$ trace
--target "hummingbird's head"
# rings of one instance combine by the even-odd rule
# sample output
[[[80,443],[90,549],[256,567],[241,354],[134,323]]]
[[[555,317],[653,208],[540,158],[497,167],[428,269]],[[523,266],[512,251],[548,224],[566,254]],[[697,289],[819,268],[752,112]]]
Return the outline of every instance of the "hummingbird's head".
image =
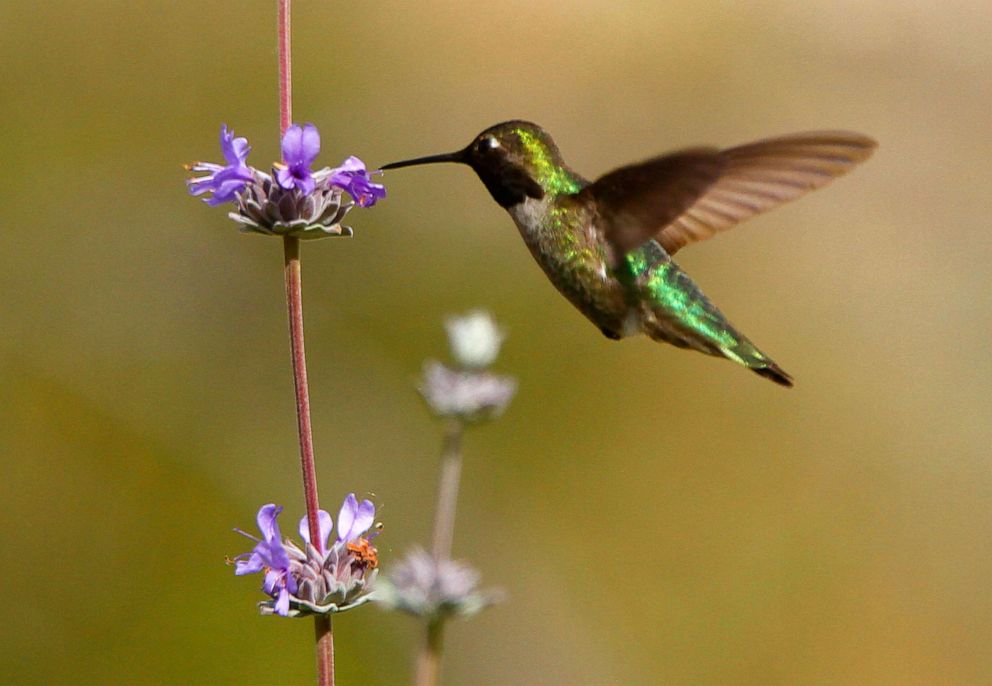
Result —
[[[468,146],[456,152],[413,159],[384,165],[383,170],[429,163],[450,162],[461,163],[472,167],[490,192],[495,201],[506,209],[529,198],[542,199],[547,192],[577,192],[583,182],[565,167],[557,147],[550,135],[537,125],[526,121],[514,120],[495,125],[478,134]]]

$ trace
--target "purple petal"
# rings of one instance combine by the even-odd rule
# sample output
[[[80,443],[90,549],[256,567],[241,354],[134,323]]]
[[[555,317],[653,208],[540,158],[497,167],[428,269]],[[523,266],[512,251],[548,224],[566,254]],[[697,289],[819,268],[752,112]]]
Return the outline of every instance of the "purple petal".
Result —
[[[265,566],[261,558],[254,553],[249,556],[248,560],[237,560],[235,564],[235,574],[239,576],[242,575],[257,573],[263,570]]]
[[[267,504],[262,506],[257,515],[257,523],[264,541],[269,542],[274,539],[280,542],[281,534],[276,519],[284,507],[273,504]]]
[[[372,206],[379,200],[386,196],[385,185],[373,183],[364,163],[358,157],[350,156],[340,166],[332,170],[328,180],[331,185],[338,187],[348,192],[359,206],[364,207]]]
[[[279,540],[274,540],[269,545],[267,550],[269,563],[269,566],[275,569],[284,571],[289,569],[290,563],[289,555]]]
[[[300,162],[302,150],[302,129],[297,125],[292,125],[286,129],[282,137],[281,146],[283,160],[285,164],[290,165]]]
[[[321,552],[327,550],[327,542],[332,530],[333,525],[331,516],[325,510],[318,510],[318,523],[320,534],[320,546]],[[300,521],[299,526],[299,532],[301,536],[307,543],[311,543],[308,520],[305,515]]]
[[[304,195],[309,195],[315,190],[316,184],[308,167],[298,165],[294,165],[287,168],[283,167],[276,168],[276,179],[278,183],[283,189],[288,190],[297,189]]]
[[[314,192],[316,184],[308,169],[306,176],[302,178],[297,178],[295,182],[297,189],[304,195],[309,195]]]
[[[350,540],[349,537],[354,523],[358,508],[357,500],[354,493],[350,493],[344,501],[338,516],[338,541],[345,541]]]
[[[270,595],[273,595],[277,589],[281,587],[280,581],[282,580],[282,573],[275,570],[271,570],[266,571],[263,583],[263,588],[264,592]]]
[[[233,132],[228,130],[226,125],[222,125],[220,136],[220,143],[223,154],[229,165],[234,166],[239,166],[243,165],[247,156],[250,151],[246,138],[241,137],[235,138]]]
[[[226,153],[230,145],[233,138],[233,131],[229,130],[226,124],[221,124],[219,139],[221,150]]]
[[[332,169],[329,177],[329,181],[332,185],[336,185],[346,189],[349,184],[357,177],[368,179],[368,174],[366,166],[362,160],[354,156],[350,156],[339,166]]]
[[[355,199],[359,206],[365,208],[374,205],[377,201],[386,197],[386,191],[384,186],[380,184],[374,184],[370,183]]]
[[[282,616],[288,616],[289,612],[289,601],[290,599],[288,589],[282,588],[279,593],[275,605],[275,609],[276,613]]]
[[[359,505],[353,492],[345,499],[338,517],[338,541],[352,541],[370,528],[374,520],[375,507],[371,501],[365,500]]]
[[[214,196],[204,199],[206,203],[214,206],[226,202],[235,200],[236,196],[253,177],[253,170],[244,164],[249,149],[246,139],[234,137],[224,124],[220,131],[220,141],[223,154],[228,162],[228,166],[199,162],[190,167],[191,171],[208,174],[205,176],[187,180],[190,195],[199,196],[209,192]]]
[[[194,196],[198,196],[213,189],[213,181],[212,177],[203,177],[205,178],[191,179],[187,180],[188,190],[189,194]]]
[[[366,172],[366,165],[361,159],[355,156],[349,156],[336,170],[347,172]]]
[[[252,171],[249,167],[241,166],[230,166],[224,168],[213,175],[213,181],[218,184],[229,181],[235,180],[243,182],[251,181],[253,178]]]
[[[222,183],[213,188],[213,196],[204,200],[208,205],[215,206],[227,202],[236,200],[238,194],[246,185],[244,181],[238,180],[230,180]]]
[[[317,127],[309,123],[305,125],[302,134],[301,147],[302,161],[305,165],[310,165],[318,155],[320,151],[320,136]]]
[[[213,191],[217,184],[217,178],[226,168],[216,165],[205,163],[200,163],[193,168],[194,171],[209,171],[210,173],[206,176],[187,179],[188,190],[191,195],[197,196],[207,192]]]
[[[291,171],[285,167],[279,167],[275,169],[276,179],[280,187],[287,190],[291,190],[295,185],[295,180]]]
[[[374,522],[375,512],[375,505],[368,499],[362,501],[359,507],[355,522],[352,529],[356,538],[370,529]]]
[[[238,137],[233,142],[233,146],[234,154],[239,164],[244,164],[251,149],[248,144],[247,139],[243,137]]]

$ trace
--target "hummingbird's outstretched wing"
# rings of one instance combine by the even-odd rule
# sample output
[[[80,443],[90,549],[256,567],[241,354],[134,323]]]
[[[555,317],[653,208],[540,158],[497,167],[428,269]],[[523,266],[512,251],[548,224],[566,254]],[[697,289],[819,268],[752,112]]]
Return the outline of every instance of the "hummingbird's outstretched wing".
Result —
[[[719,176],[684,214],[662,228],[655,237],[668,253],[672,254],[685,245],[706,239],[747,219],[823,186],[870,157],[877,145],[873,139],[858,133],[837,131],[804,133],[769,139],[721,151],[719,155],[725,164]]]
[[[579,192],[593,198],[600,219],[599,224],[608,243],[613,247],[616,259],[640,246],[658,234],[660,230],[685,214],[719,178],[726,164],[718,149],[699,148],[665,155],[611,171]]]
[[[870,137],[851,132],[815,132],[790,135],[719,151],[699,150],[673,154],[614,170],[584,189],[603,201],[596,204],[604,220],[604,234],[620,256],[654,237],[670,255],[687,244],[706,239],[739,223],[824,185],[869,157],[877,145]]]

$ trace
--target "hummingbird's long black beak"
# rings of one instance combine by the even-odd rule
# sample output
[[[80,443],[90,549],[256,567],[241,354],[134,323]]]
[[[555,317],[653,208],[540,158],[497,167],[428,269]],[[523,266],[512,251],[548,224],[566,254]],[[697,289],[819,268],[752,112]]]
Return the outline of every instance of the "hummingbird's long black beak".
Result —
[[[454,152],[434,155],[401,161],[383,165],[380,169],[385,170],[418,165],[449,162],[452,163],[468,163],[467,154],[468,148]]]

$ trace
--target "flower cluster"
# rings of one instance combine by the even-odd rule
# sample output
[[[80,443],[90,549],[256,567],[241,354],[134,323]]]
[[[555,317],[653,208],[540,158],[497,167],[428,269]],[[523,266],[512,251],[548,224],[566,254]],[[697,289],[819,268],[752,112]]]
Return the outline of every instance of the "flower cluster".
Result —
[[[352,234],[352,230],[340,223],[353,206],[369,207],[386,196],[385,186],[373,182],[364,163],[357,157],[349,157],[337,168],[310,169],[320,150],[320,134],[313,124],[289,126],[282,137],[282,162],[274,164],[271,175],[246,164],[250,149],[245,138],[235,138],[225,125],[221,127],[220,142],[226,165],[198,162],[187,167],[190,171],[205,174],[187,181],[189,192],[195,196],[201,196],[210,206],[233,202],[236,208],[228,215],[241,225],[243,231],[308,239]],[[347,192],[351,200],[344,199],[343,192]]]
[[[371,542],[377,533],[367,534],[373,525],[375,512],[374,504],[367,499],[359,503],[353,492],[347,496],[338,514],[337,537],[333,544],[328,545],[333,526],[331,516],[325,511],[319,510],[320,541],[311,541],[306,516],[299,522],[299,532],[305,543],[305,551],[288,539],[282,538],[277,519],[283,508],[272,504],[264,505],[257,514],[257,523],[262,536],[258,538],[242,531],[236,531],[257,542],[254,549],[234,559],[236,576],[264,572],[263,591],[272,599],[260,603],[261,613],[294,616],[340,612],[356,607],[372,599],[371,587],[378,573],[378,552]]]
[[[389,579],[383,583],[377,593],[378,599],[388,608],[403,611],[431,622],[457,616],[465,617],[474,615],[483,609],[503,599],[504,593],[498,590],[478,591],[480,574],[467,563],[451,560],[436,561],[428,552],[418,548],[409,553],[395,568]]]
[[[515,394],[517,386],[515,379],[490,373],[486,368],[495,361],[505,335],[488,312],[474,311],[463,316],[450,318],[446,323],[449,345],[458,367],[454,369],[432,359],[425,363],[419,390],[433,413],[441,418],[455,418],[468,423],[474,423],[496,418],[502,414]]]

